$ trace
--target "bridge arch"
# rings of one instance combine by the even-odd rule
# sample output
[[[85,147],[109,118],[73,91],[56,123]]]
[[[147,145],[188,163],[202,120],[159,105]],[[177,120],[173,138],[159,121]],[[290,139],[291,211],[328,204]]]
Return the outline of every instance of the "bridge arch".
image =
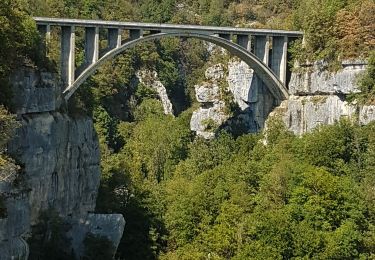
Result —
[[[243,47],[226,39],[217,36],[198,33],[180,32],[163,32],[149,35],[132,40],[129,40],[125,42],[120,46],[109,51],[96,61],[83,70],[73,83],[63,91],[64,99],[67,101],[87,78],[94,74],[101,65],[106,62],[125,51],[136,46],[138,44],[167,37],[181,37],[194,38],[213,43],[227,50],[232,54],[237,56],[251,67],[259,78],[263,81],[275,98],[276,100],[281,101],[288,98],[288,91],[282,82],[278,78],[271,69],[252,53],[247,50]]]

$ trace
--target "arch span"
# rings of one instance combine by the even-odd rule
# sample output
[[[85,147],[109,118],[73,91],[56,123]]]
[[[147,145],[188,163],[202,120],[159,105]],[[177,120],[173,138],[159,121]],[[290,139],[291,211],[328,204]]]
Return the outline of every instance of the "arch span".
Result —
[[[77,78],[72,85],[71,85],[63,91],[64,97],[66,101],[70,98],[83,82],[89,77],[105,62],[111,59],[125,51],[136,46],[138,44],[148,41],[159,39],[166,37],[183,37],[194,38],[210,42],[227,50],[232,54],[237,56],[251,67],[259,78],[263,81],[275,98],[280,101],[288,98],[288,91],[284,85],[267,65],[264,64],[261,60],[241,46],[218,36],[196,33],[172,32],[164,33],[160,33],[149,35],[126,42],[119,47],[108,52],[104,55],[96,62],[88,66]]]

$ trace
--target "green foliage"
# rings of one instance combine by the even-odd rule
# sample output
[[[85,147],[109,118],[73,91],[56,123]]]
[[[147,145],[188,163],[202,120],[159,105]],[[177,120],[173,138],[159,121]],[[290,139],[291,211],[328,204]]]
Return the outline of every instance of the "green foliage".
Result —
[[[374,44],[373,40],[374,36],[373,26],[375,5],[373,1],[351,0],[310,0],[306,1],[301,1],[293,14],[293,21],[295,28],[302,30],[305,34],[305,45],[300,47],[296,58],[302,61],[326,60],[332,64],[336,63],[338,59],[353,58],[360,56],[366,57],[369,53],[369,50],[373,49]]]
[[[158,118],[162,118],[164,114],[163,108],[161,102],[155,99],[146,99],[137,107],[134,113],[134,116],[136,121],[142,121],[146,119],[147,118],[153,118],[151,117]]]
[[[13,135],[16,129],[20,126],[19,122],[16,121],[16,119],[15,115],[9,113],[4,107],[0,105],[0,153],[2,153],[6,144]]]
[[[332,259],[348,259],[368,257],[375,252],[369,241],[373,235],[373,218],[368,218],[370,212],[374,212],[371,200],[373,193],[366,188],[369,180],[357,171],[372,172],[373,160],[365,161],[362,156],[372,152],[373,140],[372,126],[360,127],[344,121],[332,126],[324,127],[300,139],[280,130],[276,123],[268,129],[268,146],[257,141],[259,137],[243,136],[235,140],[226,135],[219,136],[217,140],[196,142],[190,149],[187,159],[179,163],[173,176],[165,181],[165,192],[163,220],[168,231],[168,246],[160,259],[205,259],[208,255],[214,259],[280,259],[303,258]]]
[[[18,167],[15,163],[13,159],[9,158],[6,154],[6,145],[11,138],[12,138],[14,134],[16,129],[20,126],[20,122],[16,121],[16,116],[10,113],[0,104],[0,181],[10,181],[14,180],[17,176]],[[1,201],[2,197],[0,193]]]
[[[32,17],[27,16],[24,10],[21,10],[21,5],[17,2],[19,1],[5,0],[0,2],[0,61],[1,59],[0,68],[0,103],[9,107],[11,98],[11,91],[8,78],[12,70],[16,68],[19,65],[25,62],[25,59],[31,59],[36,60],[38,53],[37,49],[39,40],[35,24],[31,18]]]
[[[111,149],[118,150],[122,145],[122,141],[118,134],[117,129],[117,120],[109,115],[107,111],[102,107],[97,107],[94,112],[95,122],[95,128],[100,138],[99,139],[100,144],[106,145]]]
[[[170,116],[164,116],[159,102],[155,102],[151,100],[145,100],[140,106],[135,114],[138,121],[142,121],[135,126],[130,139],[124,148],[130,156],[133,163],[130,167],[132,167],[132,172],[137,173],[143,176],[159,181],[165,178],[166,173],[171,172],[173,168],[178,162],[186,156],[187,145],[190,141],[190,132],[181,121]],[[160,106],[157,112],[147,104]]]
[[[176,4],[176,0],[143,0],[141,6],[141,14],[143,18],[146,22],[150,22],[165,23],[171,20],[173,16]]]
[[[368,60],[368,65],[365,72],[358,78],[358,82],[360,93],[351,94],[348,99],[352,101],[354,100],[358,101],[361,104],[366,104],[371,105],[375,104],[375,51],[373,51],[370,55],[369,59]]]
[[[101,236],[95,235],[91,233],[88,233],[85,238],[83,243],[85,247],[84,251],[84,255],[81,259],[94,260],[103,260],[107,259],[109,260],[113,258],[114,247],[111,242],[108,238]]]
[[[201,122],[203,126],[204,126],[206,130],[214,132],[218,129],[219,125],[211,118],[207,119],[201,121],[203,122]]]
[[[204,18],[204,23],[209,25],[218,26],[222,26],[229,25],[229,20],[227,16],[227,12],[224,11],[226,7],[225,5],[225,1],[223,0],[211,0],[210,2],[210,6],[208,11]]]
[[[365,73],[362,78],[361,78],[359,83],[360,89],[366,99],[365,103],[374,104],[375,102],[375,51],[373,51],[370,56],[368,60],[368,66]]]

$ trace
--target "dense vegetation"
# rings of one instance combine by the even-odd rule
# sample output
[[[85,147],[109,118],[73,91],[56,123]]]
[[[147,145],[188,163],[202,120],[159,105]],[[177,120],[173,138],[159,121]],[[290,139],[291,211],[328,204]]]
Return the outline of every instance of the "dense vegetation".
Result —
[[[235,138],[230,133],[222,132],[212,141],[195,138],[189,130],[192,88],[211,59],[204,45],[200,41],[170,39],[141,46],[108,63],[79,90],[70,104],[70,113],[92,115],[99,137],[102,156],[102,180],[97,206],[97,212],[124,213],[127,223],[118,251],[120,259],[335,259],[371,259],[375,257],[375,192],[375,145],[374,124],[363,127],[344,121],[317,130],[300,138],[289,133],[277,122],[272,123],[266,134],[268,145],[264,144],[264,135],[241,135]],[[8,79],[10,71],[22,63],[39,60],[34,50],[40,44],[33,24],[27,14],[44,16],[219,25],[233,25],[296,29],[306,31],[306,44],[294,46],[294,55],[301,60],[324,59],[331,62],[339,59],[366,57],[375,44],[375,3],[371,0],[243,0],[235,1],[213,0],[186,1],[162,0],[87,0],[83,1],[61,0],[5,0],[0,2],[0,103],[11,108]],[[40,224],[34,227],[36,253],[51,252],[68,259],[72,254],[55,249],[68,246],[62,234],[63,223],[56,215],[43,217]],[[133,84],[135,70],[143,67],[156,69],[171,98],[178,116],[164,116],[160,101],[156,100],[153,91],[144,86]],[[110,246],[99,238],[95,239],[89,236],[85,241],[87,248],[86,259],[103,258]],[[3,147],[16,125],[14,117],[0,107],[0,146]],[[368,100],[373,100],[374,84],[373,57],[369,71],[363,78],[361,85]],[[56,38],[51,47],[51,59],[58,63]],[[10,165],[9,159],[2,155],[0,163]],[[77,46],[83,43],[83,37],[77,32]],[[36,258],[53,259],[52,255],[37,255]],[[51,226],[54,232],[46,235],[45,226]],[[77,66],[82,60],[82,53],[78,53]],[[55,239],[50,241],[44,238],[52,234]]]
[[[14,179],[17,168],[12,159],[5,155],[6,145],[14,133],[14,131],[19,124],[17,123],[14,115],[10,114],[8,110],[11,106],[11,87],[9,81],[9,77],[12,70],[29,59],[37,60],[37,53],[36,49],[38,41],[38,36],[35,24],[27,14],[17,9],[17,4],[12,1],[5,0],[0,2],[0,181],[10,180]],[[0,194],[0,212],[1,217],[6,215],[2,201],[2,194]],[[19,34],[14,33],[19,31]]]
[[[363,104],[375,104],[375,51],[372,51],[368,60],[368,66],[365,72],[366,73],[361,74],[358,79],[358,83],[360,91],[359,93],[351,94],[349,97],[350,100],[357,101]]]
[[[103,158],[104,178],[98,202],[98,210],[106,212],[122,212],[127,220],[125,234],[119,248],[118,257],[128,259],[207,259],[288,259],[295,258],[342,259],[369,258],[374,257],[374,224],[375,210],[373,202],[375,195],[372,188],[375,183],[374,170],[375,124],[363,127],[343,121],[333,126],[326,126],[300,138],[294,136],[286,131],[276,122],[268,131],[268,145],[264,145],[260,135],[243,135],[235,139],[224,131],[213,141],[197,139],[191,143],[186,127],[186,115],[174,118],[155,113],[151,110],[134,127],[119,128],[120,136],[128,140],[120,152]]]

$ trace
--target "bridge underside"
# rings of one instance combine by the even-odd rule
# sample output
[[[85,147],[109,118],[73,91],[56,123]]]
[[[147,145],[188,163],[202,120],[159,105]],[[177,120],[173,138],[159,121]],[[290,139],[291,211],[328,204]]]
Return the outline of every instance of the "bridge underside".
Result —
[[[278,31],[219,27],[171,25],[123,23],[45,18],[35,18],[40,32],[46,39],[45,43],[47,48],[50,40],[51,26],[61,27],[61,77],[65,86],[63,93],[65,100],[69,99],[83,82],[94,73],[104,62],[141,43],[168,37],[180,37],[195,38],[215,44],[227,50],[247,63],[254,71],[258,78],[262,80],[278,102],[288,97],[288,92],[286,87],[287,75],[287,54],[288,42],[299,36],[297,32],[290,32]],[[83,27],[85,36],[84,55],[84,61],[81,67],[75,69],[75,31],[76,27]],[[99,47],[99,29],[107,29],[107,48],[102,51]]]

